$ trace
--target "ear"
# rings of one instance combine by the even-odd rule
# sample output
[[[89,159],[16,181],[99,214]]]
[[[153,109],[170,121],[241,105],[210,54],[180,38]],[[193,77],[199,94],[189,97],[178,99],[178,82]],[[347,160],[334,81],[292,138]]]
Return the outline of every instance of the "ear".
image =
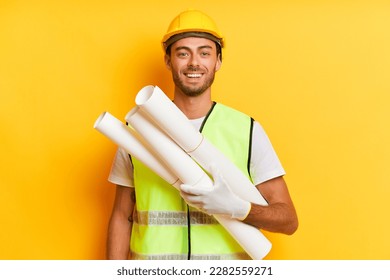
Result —
[[[220,69],[222,65],[221,54],[218,54],[217,61],[215,68],[216,73],[219,69]]]
[[[168,70],[171,71],[171,59],[169,55],[165,54],[164,58],[165,64]]]

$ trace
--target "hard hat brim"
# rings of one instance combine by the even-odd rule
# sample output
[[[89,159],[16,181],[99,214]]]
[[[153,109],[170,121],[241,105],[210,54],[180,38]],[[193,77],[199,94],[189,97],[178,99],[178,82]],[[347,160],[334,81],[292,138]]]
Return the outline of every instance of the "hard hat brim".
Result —
[[[165,49],[166,50],[169,46],[178,41],[182,39],[190,37],[205,38],[213,41],[222,47],[223,47],[223,43],[222,39],[218,38],[215,36],[209,33],[205,32],[197,32],[191,31],[193,32],[185,32],[176,34],[170,37],[164,42],[162,42],[164,50]]]

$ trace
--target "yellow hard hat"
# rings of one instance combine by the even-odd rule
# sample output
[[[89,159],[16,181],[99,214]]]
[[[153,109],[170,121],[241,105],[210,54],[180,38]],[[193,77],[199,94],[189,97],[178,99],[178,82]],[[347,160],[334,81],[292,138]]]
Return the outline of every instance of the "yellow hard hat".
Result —
[[[222,35],[218,29],[214,21],[207,15],[200,11],[196,10],[188,10],[181,13],[172,20],[165,35],[163,36],[162,43],[163,49],[166,50],[168,46],[177,41],[183,38],[188,37],[203,37],[214,41],[224,48],[224,39]]]

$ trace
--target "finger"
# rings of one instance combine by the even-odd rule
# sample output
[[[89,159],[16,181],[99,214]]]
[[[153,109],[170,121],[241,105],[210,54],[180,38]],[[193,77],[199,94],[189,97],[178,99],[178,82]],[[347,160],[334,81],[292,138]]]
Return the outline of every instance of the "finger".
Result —
[[[190,185],[185,184],[181,184],[180,187],[181,192],[182,192],[193,195],[204,195],[206,191],[205,189],[202,189],[198,187],[194,187]]]
[[[202,201],[202,197],[197,195],[194,195],[187,193],[181,191],[180,194],[183,199],[189,202],[196,203],[198,203]]]
[[[194,207],[198,209],[201,209],[203,205],[203,203],[199,196],[186,195],[186,194],[181,192],[181,196],[187,204]]]

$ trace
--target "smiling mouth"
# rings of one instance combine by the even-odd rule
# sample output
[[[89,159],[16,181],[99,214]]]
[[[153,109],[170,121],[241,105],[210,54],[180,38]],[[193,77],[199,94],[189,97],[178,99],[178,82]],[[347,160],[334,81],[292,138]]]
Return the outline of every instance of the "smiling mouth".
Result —
[[[198,78],[202,77],[203,74],[199,73],[186,73],[185,76],[189,78]]]

